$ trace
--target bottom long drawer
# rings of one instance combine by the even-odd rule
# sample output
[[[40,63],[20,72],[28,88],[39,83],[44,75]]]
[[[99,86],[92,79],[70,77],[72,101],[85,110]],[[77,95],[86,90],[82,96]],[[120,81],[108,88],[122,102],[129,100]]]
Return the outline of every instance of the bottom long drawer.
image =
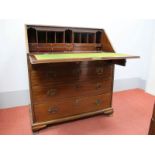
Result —
[[[50,103],[46,103],[35,105],[34,106],[35,122],[40,122],[52,120],[62,118],[71,116],[84,113],[96,111],[101,109],[105,109],[111,106],[111,93],[105,93],[107,94],[96,95],[98,96],[85,97],[73,98],[67,99],[62,102]]]

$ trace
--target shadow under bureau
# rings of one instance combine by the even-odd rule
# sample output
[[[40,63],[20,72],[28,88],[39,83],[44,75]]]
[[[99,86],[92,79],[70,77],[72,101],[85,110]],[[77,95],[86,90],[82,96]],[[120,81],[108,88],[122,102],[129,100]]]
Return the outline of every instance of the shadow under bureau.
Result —
[[[116,64],[124,66],[127,58],[138,58],[138,56],[130,56],[126,54],[119,54],[114,51],[104,30],[100,29],[83,28],[65,27],[44,26],[34,25],[26,25],[28,51],[27,56],[29,77],[29,81],[31,104],[32,130],[35,131],[45,127],[50,124],[53,124],[81,118],[91,116],[98,114],[109,114],[113,113],[112,104],[113,82],[114,78],[114,65]]]

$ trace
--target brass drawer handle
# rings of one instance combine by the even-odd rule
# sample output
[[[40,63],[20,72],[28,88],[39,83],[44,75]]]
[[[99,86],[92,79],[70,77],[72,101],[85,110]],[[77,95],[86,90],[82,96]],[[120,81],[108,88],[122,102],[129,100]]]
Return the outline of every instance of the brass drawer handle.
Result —
[[[47,91],[47,96],[52,96],[56,95],[56,89],[51,89]]]
[[[74,103],[75,106],[78,106],[79,104],[79,99],[76,99]]]
[[[97,52],[98,51],[101,51],[103,49],[100,47],[96,47]]]
[[[48,110],[48,113],[53,114],[57,113],[58,112],[58,108],[56,107],[51,108],[51,106]]]
[[[100,68],[96,68],[96,72],[98,75],[102,75],[103,73],[103,68],[99,67]]]
[[[99,99],[98,98],[95,102],[95,103],[97,106],[101,104],[101,100]]]
[[[100,89],[102,86],[102,84],[101,83],[97,83],[96,85],[96,89]]]
[[[66,47],[68,47],[72,48],[73,46],[74,45],[66,44]]]

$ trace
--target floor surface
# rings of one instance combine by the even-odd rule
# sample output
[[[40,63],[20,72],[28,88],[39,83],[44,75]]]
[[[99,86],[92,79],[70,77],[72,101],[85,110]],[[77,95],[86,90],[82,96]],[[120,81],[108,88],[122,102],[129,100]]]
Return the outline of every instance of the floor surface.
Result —
[[[138,89],[133,89],[135,90],[130,90],[119,92],[114,93],[113,98],[113,102],[114,114],[108,117],[101,115],[85,119],[70,122],[52,126],[41,130],[34,134],[44,134],[73,135],[100,135],[98,134],[105,135],[132,135],[130,134],[137,135],[144,135],[148,134],[149,126],[152,113],[153,109],[153,105],[155,100],[155,97],[146,93],[142,90]],[[19,107],[4,109],[0,109],[0,134],[11,134],[15,135],[26,134],[32,134],[30,123],[29,108],[28,106],[23,106]]]

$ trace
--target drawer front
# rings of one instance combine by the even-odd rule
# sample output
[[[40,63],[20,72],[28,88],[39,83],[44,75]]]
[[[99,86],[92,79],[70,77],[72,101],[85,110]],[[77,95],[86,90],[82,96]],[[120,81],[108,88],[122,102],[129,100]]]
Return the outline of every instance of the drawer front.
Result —
[[[37,50],[39,52],[50,52],[52,49],[52,44],[48,43],[44,44],[46,43],[38,43]]]
[[[82,43],[84,44],[77,43],[79,44],[74,44],[74,51],[80,51],[78,52],[85,51],[96,51],[97,47],[96,49],[96,44],[86,44]]]
[[[32,66],[33,71],[43,71],[51,69],[53,70],[57,70],[62,69],[62,70],[66,68],[66,69],[69,68],[69,69],[74,68],[81,67],[81,68],[85,67],[87,68],[91,67],[89,68],[94,67],[100,67],[107,68],[112,66],[111,64],[106,61],[102,61],[98,60],[99,61],[92,61],[76,62],[69,62],[55,63],[43,64],[39,64]]]
[[[29,47],[30,51],[43,52],[49,52],[54,51],[52,52],[57,51],[55,52],[60,51],[69,51],[73,50],[73,44],[57,43],[59,44],[55,43],[51,44],[53,43],[29,43]]]
[[[50,52],[52,49],[52,44],[48,43],[44,44],[46,43],[29,43],[29,47],[30,51],[43,52]]]
[[[80,81],[88,81],[89,79],[96,78],[101,78],[105,79],[110,78],[112,77],[113,69],[112,65],[108,65],[102,66],[100,65],[96,66],[96,67],[90,64],[83,64],[71,65],[73,64],[69,65],[71,66],[67,65],[62,67],[52,67],[48,66],[41,69],[35,68],[32,70],[31,75],[31,82],[32,86],[39,85],[42,83],[47,83],[51,82],[56,83],[65,83],[76,79]],[[90,65],[90,67],[87,67],[87,65],[89,66]]]
[[[36,43],[29,43],[29,50],[32,52],[37,52],[37,48],[38,44]]]
[[[34,109],[36,121],[37,122],[47,121],[57,119],[71,116],[84,113],[91,112],[103,109],[109,108],[111,104],[111,94],[109,93],[105,94],[90,97],[86,97],[80,98],[80,97],[68,99],[64,101],[57,102],[53,102],[45,104],[34,105]]]
[[[103,109],[109,108],[111,105],[111,93],[107,93],[103,94],[90,97],[78,98],[75,99],[77,100],[73,102],[73,108],[74,114],[81,114],[87,112],[91,112]]]
[[[56,71],[58,72],[63,71],[68,72],[66,71],[70,72],[72,68],[73,70],[76,69],[91,69],[91,68],[95,69],[99,67],[105,69],[103,70],[108,70],[112,68],[113,66],[113,64],[108,63],[105,61],[88,61],[86,62],[68,62],[64,63],[44,64],[40,64],[32,66],[32,71],[35,72],[39,72],[52,71],[56,72]]]
[[[94,94],[99,94],[109,92],[111,92],[112,84],[112,79],[103,80],[93,79],[95,80],[84,82],[72,81],[72,82],[61,84],[54,84],[50,83],[46,84],[42,83],[38,86],[33,86],[32,89],[32,93],[33,103],[35,104],[39,104],[43,102],[44,101],[51,102],[49,101],[54,100],[56,101],[62,98],[66,98],[78,96],[82,96]]]
[[[58,43],[60,44],[54,44],[53,43],[52,48],[53,53],[55,50],[55,52],[62,51],[72,51],[73,49],[73,44],[64,44]]]
[[[96,51],[96,47],[74,47],[74,51],[80,51],[78,52],[83,51]]]
[[[68,70],[70,69],[60,70],[55,70],[40,72],[33,72],[32,70],[31,76],[31,80],[32,86],[36,86],[41,84],[42,83],[44,84],[52,82],[53,83],[64,83],[72,81],[88,81],[94,79],[92,78],[104,79],[102,80],[107,79],[112,77],[112,70],[110,69],[106,69],[98,67],[96,68],[92,68],[88,69],[84,68],[80,69],[81,68],[74,69]]]

